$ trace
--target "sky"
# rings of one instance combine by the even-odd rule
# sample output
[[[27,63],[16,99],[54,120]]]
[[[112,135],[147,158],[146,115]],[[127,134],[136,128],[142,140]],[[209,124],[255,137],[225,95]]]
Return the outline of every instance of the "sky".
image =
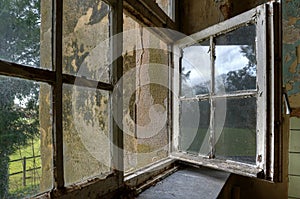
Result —
[[[184,69],[183,73],[187,73],[187,71],[191,71],[189,78],[192,85],[198,84],[202,82],[205,82],[209,80],[211,71],[210,68],[210,61],[209,46],[191,46],[184,49],[183,57],[182,61]],[[239,45],[233,45],[227,46],[221,45],[223,46],[216,46],[216,60],[215,64],[216,68],[216,75],[226,74],[230,71],[237,70],[241,69],[247,65],[248,59],[240,53],[241,49]]]

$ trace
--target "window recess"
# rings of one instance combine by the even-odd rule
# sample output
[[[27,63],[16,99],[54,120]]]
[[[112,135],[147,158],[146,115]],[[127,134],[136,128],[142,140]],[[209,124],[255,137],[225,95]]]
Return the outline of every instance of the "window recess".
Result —
[[[172,156],[177,159],[249,176],[254,176],[277,181],[280,172],[278,168],[280,157],[274,150],[275,142],[277,148],[279,143],[276,137],[281,134],[273,125],[275,120],[280,119],[278,115],[280,115],[278,107],[280,100],[273,100],[278,98],[278,91],[274,89],[273,80],[280,77],[280,73],[273,73],[280,68],[280,63],[274,64],[274,54],[278,55],[276,46],[279,45],[277,12],[278,4],[272,3],[262,5],[228,20],[208,28],[176,42],[174,46],[174,52],[175,76],[173,80],[173,87],[175,94],[173,98],[173,141]]]

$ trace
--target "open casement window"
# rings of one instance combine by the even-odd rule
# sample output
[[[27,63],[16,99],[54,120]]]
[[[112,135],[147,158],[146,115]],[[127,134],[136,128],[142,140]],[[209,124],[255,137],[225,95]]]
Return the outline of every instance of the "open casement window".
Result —
[[[278,72],[279,65],[274,62],[278,42],[277,17],[277,4],[271,4],[263,5],[199,32],[187,38],[182,39],[174,44],[174,55],[175,77],[173,81],[174,90],[173,107],[174,128],[172,156],[181,160],[249,176],[255,176],[271,180],[277,180],[279,175],[279,155],[274,147],[278,141],[279,131],[273,126],[276,119],[276,110],[278,94],[274,87],[274,81],[280,81]]]

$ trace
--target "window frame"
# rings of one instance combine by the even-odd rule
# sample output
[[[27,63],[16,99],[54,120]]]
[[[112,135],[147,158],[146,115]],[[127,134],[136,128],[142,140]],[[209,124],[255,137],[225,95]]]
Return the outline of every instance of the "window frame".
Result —
[[[257,177],[279,182],[281,178],[280,153],[281,144],[277,145],[279,142],[281,134],[280,128],[274,128],[276,121],[281,121],[280,104],[280,87],[274,87],[274,79],[280,77],[281,72],[277,69],[281,67],[279,62],[275,63],[278,55],[279,35],[279,27],[275,25],[279,23],[278,15],[279,3],[267,3],[220,23],[207,28],[190,36],[177,41],[174,45],[174,64],[175,76],[173,80],[173,90],[175,94],[173,96],[173,126],[172,149],[171,155],[174,159],[223,170],[230,172],[253,177]],[[249,96],[256,96],[257,100],[257,129],[256,164],[253,165],[230,160],[226,160],[214,158],[214,148],[211,143],[211,153],[209,157],[201,155],[193,155],[179,150],[180,124],[180,101],[182,100],[180,96],[180,64],[182,56],[182,49],[209,38],[210,40],[210,47],[214,48],[213,38],[220,35],[224,35],[238,28],[253,22],[256,24],[256,45],[257,67],[257,90],[231,94],[225,94],[226,97]],[[214,105],[210,105],[211,109],[210,135],[210,139],[214,141],[214,133],[211,127],[214,127]],[[215,76],[214,65],[215,57],[214,50],[211,50],[210,59],[212,64],[211,68],[212,74],[210,80],[213,82]],[[211,83],[210,95],[214,93],[214,83]],[[202,96],[195,96],[194,100],[199,100]],[[275,74],[275,70],[280,73]],[[208,97],[212,103],[211,97]]]
[[[38,194],[36,198],[47,196],[50,192],[57,197],[63,195],[67,192],[72,192],[76,195],[84,187],[89,187],[98,186],[99,193],[104,195],[108,193],[112,190],[116,190],[123,186],[124,177],[123,170],[123,137],[122,128],[117,125],[113,118],[111,113],[121,109],[111,105],[115,103],[116,98],[110,97],[110,114],[109,118],[110,122],[111,146],[111,172],[102,176],[93,176],[85,181],[73,184],[69,186],[65,186],[64,175],[63,128],[63,104],[62,100],[64,84],[73,85],[89,88],[95,88],[100,90],[112,92],[116,83],[120,80],[123,73],[122,62],[123,64],[122,56],[117,56],[122,54],[123,42],[122,43],[123,19],[123,1],[113,0],[101,0],[110,6],[111,11],[109,15],[110,25],[109,25],[111,53],[111,57],[114,59],[110,66],[111,71],[110,76],[110,83],[92,80],[82,77],[63,73],[63,0],[52,0],[52,29],[51,33],[52,39],[51,46],[52,44],[52,65],[50,70],[33,66],[28,66],[3,60],[0,60],[0,75],[8,77],[14,77],[26,80],[31,80],[43,83],[47,83],[51,88],[52,112],[52,129],[53,159],[53,176],[53,188],[47,192]],[[109,184],[111,189],[106,188],[102,183]],[[116,97],[122,96],[121,93],[115,93]],[[74,187],[74,184],[79,185]]]
[[[133,182],[133,188],[152,178],[160,172],[164,171],[168,168],[174,168],[175,161],[171,158],[167,158],[161,162],[142,169],[139,175],[134,174],[125,178],[123,170],[124,166],[123,157],[123,132],[121,127],[111,117],[111,126],[113,147],[111,148],[112,160],[112,173],[108,175],[92,177],[85,181],[66,186],[64,180],[63,140],[62,115],[62,88],[63,84],[75,85],[75,81],[77,86],[93,88],[97,85],[97,89],[113,92],[114,87],[123,74],[123,60],[122,56],[117,56],[122,54],[123,44],[122,31],[123,33],[123,9],[127,11],[130,15],[143,25],[147,26],[173,29],[177,29],[177,23],[169,17],[160,8],[156,3],[143,0],[126,0],[122,1],[116,0],[101,0],[109,5],[112,11],[110,17],[110,36],[120,35],[116,37],[111,37],[112,52],[113,61],[110,75],[111,81],[110,83],[92,80],[74,75],[66,74],[62,73],[63,39],[63,0],[51,0],[52,4],[51,12],[52,14],[52,29],[51,34],[52,68],[50,69],[29,67],[21,64],[13,63],[8,61],[0,60],[0,75],[19,78],[27,80],[32,80],[49,84],[52,89],[51,97],[53,114],[52,119],[53,167],[52,173],[53,179],[53,185],[51,190],[50,190],[32,197],[36,198],[61,197],[66,196],[97,197],[109,194],[124,188],[125,183]],[[173,35],[167,31],[163,32],[157,32],[162,40],[169,44],[174,42]],[[111,112],[115,111],[116,98],[120,98],[123,93],[114,93],[115,99],[111,98]],[[175,13],[175,3],[172,3],[173,8]],[[117,110],[123,110],[119,106]],[[137,183],[136,178],[140,179]]]

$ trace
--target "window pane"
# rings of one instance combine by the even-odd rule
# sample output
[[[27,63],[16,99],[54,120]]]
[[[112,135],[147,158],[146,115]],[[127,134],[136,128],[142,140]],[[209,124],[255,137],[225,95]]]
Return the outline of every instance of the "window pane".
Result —
[[[0,47],[1,45],[0,54],[0,59],[33,67],[51,68],[51,62],[48,62],[40,60],[40,55],[43,51],[40,47],[41,42],[47,45],[49,53],[48,54],[49,59],[51,60],[51,37],[51,31],[52,25],[51,12],[46,12],[41,6],[40,0],[18,1],[1,0],[0,3],[1,10],[0,15]],[[51,11],[52,1],[42,2],[42,5],[47,4],[47,9]],[[41,12],[42,12],[50,18],[45,17],[41,20]]]
[[[110,172],[111,158],[110,151],[109,104],[109,92],[68,85],[63,85],[63,124],[64,158],[65,180],[66,184],[70,184],[84,180],[101,174]]]
[[[0,164],[0,198],[26,198],[41,192],[46,191],[52,188],[52,176],[53,172],[52,161],[52,141],[51,137],[52,133],[51,122],[51,101],[50,96],[51,87],[46,84],[14,78],[0,76]]]
[[[64,2],[63,23],[63,41],[64,45],[63,50],[63,61],[64,63],[63,72],[68,74],[80,76],[90,79],[109,83],[109,66],[111,61],[110,58],[109,27],[110,27],[109,22],[110,9],[108,5],[102,1],[95,1],[65,0]]]
[[[199,44],[187,47],[183,49],[183,55],[181,63],[181,96],[190,97],[201,94],[208,94],[210,89],[211,66],[209,50],[209,43],[210,42],[206,41]]]
[[[207,100],[205,101],[182,101],[181,104],[180,127],[180,149],[183,151],[194,153],[198,154],[199,153],[203,155],[208,155],[209,151],[209,138],[210,132],[209,128],[210,122],[210,104]]]
[[[256,102],[256,98],[252,97],[253,98],[237,99],[227,99],[226,116],[224,126],[220,125],[222,118],[220,118],[220,114],[216,114],[216,146],[215,144],[217,158],[223,158],[243,162],[248,163],[255,164],[256,160],[256,121],[257,115],[256,110],[257,107]],[[217,110],[221,104],[223,99],[218,99],[216,102]]]
[[[162,41],[148,29],[144,28],[128,16],[124,15],[124,21],[123,25],[124,29],[123,35],[124,39],[123,52],[124,70],[123,79],[123,108],[124,118],[123,122],[124,132],[124,160],[125,172],[131,172],[149,165],[168,156],[169,142],[169,135],[167,122],[168,100],[168,48],[167,44]]]
[[[216,38],[216,58],[215,62],[216,74],[216,93],[227,93],[235,91],[247,90],[252,89],[256,89],[256,54],[255,49],[256,27],[255,25],[248,25],[240,28],[236,30]]]
[[[172,16],[172,13],[171,15],[172,11],[171,12],[172,7],[171,4],[173,0],[156,0],[156,2],[159,6],[170,18],[174,18],[176,16]]]

